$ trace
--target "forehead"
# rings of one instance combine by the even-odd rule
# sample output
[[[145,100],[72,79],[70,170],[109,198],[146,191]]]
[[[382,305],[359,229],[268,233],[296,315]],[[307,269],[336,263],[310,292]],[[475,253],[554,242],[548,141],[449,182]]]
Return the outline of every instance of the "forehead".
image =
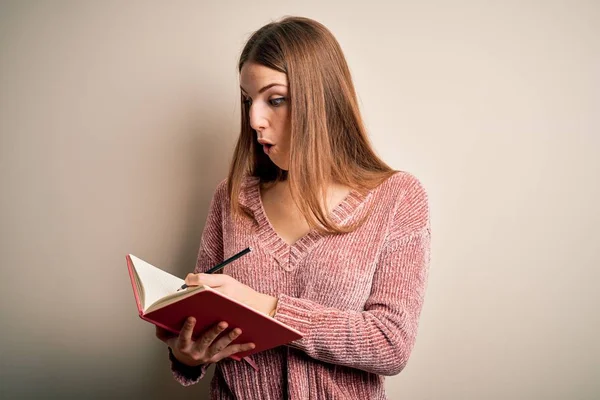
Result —
[[[249,62],[243,65],[240,74],[240,84],[247,92],[255,92],[259,90],[263,87],[272,83],[277,83],[287,85],[288,83],[286,74],[284,73],[256,63]]]

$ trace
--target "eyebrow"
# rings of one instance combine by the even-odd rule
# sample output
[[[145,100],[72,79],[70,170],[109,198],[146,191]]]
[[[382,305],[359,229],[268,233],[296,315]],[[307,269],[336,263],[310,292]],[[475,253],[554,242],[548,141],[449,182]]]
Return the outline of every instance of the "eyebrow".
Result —
[[[277,86],[281,86],[286,87],[288,86],[281,83],[271,83],[261,88],[258,93],[261,94],[265,91],[272,87]],[[247,92],[240,84],[240,88],[243,92],[247,93]]]

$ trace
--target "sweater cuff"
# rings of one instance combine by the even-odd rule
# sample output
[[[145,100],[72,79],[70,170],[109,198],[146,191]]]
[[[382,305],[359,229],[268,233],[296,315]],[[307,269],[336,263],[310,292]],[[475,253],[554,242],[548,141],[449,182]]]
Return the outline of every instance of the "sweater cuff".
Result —
[[[189,366],[180,362],[174,355],[171,348],[168,346],[169,355],[169,359],[171,362],[171,370],[176,381],[178,381],[181,385],[185,386],[189,386],[198,383],[200,379],[202,379],[206,373],[209,364],[205,364],[195,367]]]
[[[311,303],[304,300],[288,296],[289,295],[279,294],[277,305],[275,312],[274,318],[279,321],[301,332],[304,336],[302,338],[292,342],[288,345],[304,350],[309,341],[309,336],[312,324],[313,307]]]

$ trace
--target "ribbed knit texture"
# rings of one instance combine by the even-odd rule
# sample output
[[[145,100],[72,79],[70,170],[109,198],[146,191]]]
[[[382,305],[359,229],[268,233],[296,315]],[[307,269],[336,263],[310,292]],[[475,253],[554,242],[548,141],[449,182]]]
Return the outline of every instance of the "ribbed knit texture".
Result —
[[[288,345],[252,355],[252,360],[260,367],[257,372],[247,363],[227,359],[217,363],[211,386],[211,399],[386,399],[383,376],[396,375],[405,367],[414,344],[425,290],[429,258],[430,237],[427,195],[418,180],[408,173],[398,172],[366,195],[353,190],[331,213],[337,223],[351,223],[369,212],[366,222],[354,232],[340,235],[329,235],[313,230],[292,245],[286,244],[274,230],[267,218],[262,204],[257,178],[245,178],[239,201],[253,215],[252,219],[233,219],[229,209],[229,200],[225,181],[219,185],[212,200],[199,251],[196,273],[204,271],[250,245],[254,250],[225,268],[224,272],[258,291],[279,298],[275,318],[301,331],[305,337]],[[185,368],[171,356],[173,375],[183,385],[194,384],[205,375],[206,367]]]

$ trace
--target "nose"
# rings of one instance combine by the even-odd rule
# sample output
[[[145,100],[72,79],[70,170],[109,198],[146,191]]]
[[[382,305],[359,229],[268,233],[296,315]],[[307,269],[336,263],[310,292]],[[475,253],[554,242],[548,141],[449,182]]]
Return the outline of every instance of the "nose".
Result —
[[[260,104],[252,103],[249,110],[250,123],[251,127],[256,131],[261,131],[267,128],[268,124],[268,119],[266,113],[266,111]]]

